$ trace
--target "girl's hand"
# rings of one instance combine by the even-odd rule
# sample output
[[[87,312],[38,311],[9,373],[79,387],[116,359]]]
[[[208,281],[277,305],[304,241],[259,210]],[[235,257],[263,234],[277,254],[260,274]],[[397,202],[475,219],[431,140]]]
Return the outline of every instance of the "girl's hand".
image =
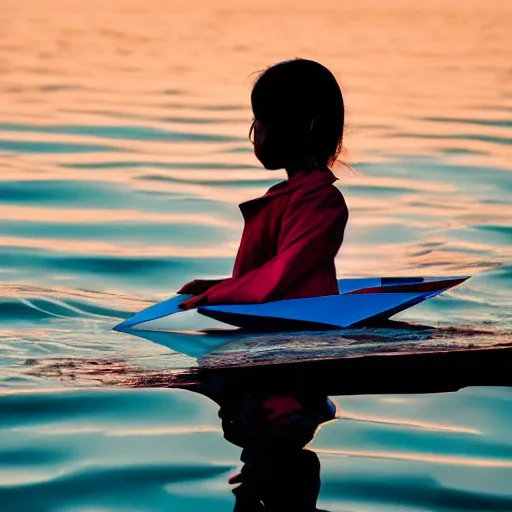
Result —
[[[219,283],[224,280],[205,280],[197,279],[199,280],[194,280],[184,285],[177,293],[180,294],[190,294],[195,296],[203,294],[207,291],[213,286]]]
[[[178,306],[180,309],[187,310],[193,309],[198,307],[198,306],[206,304],[206,298],[203,293],[200,295],[196,295],[180,303]]]

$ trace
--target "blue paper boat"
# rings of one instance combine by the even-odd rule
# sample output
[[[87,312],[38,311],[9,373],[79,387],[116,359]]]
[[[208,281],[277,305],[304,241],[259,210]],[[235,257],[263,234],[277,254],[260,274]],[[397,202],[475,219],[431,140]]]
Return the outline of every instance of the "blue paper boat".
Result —
[[[222,305],[202,306],[197,309],[197,313],[223,323],[253,331],[275,332],[289,330],[329,329],[352,328],[387,319],[396,314],[437,295],[467,280],[469,276],[457,277],[395,277],[342,279],[338,281],[340,295],[336,295],[278,301],[258,304]],[[148,332],[173,332],[176,318],[188,314],[177,307],[190,295],[178,295],[143,310],[116,326],[114,330],[125,332],[143,331]]]

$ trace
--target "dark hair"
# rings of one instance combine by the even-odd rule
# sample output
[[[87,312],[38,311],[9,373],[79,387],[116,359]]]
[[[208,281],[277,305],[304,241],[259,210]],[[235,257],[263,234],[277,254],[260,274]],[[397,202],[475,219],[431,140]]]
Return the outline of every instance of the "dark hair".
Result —
[[[297,138],[298,145],[305,148],[307,153],[306,157],[312,160],[316,168],[333,165],[341,151],[344,127],[344,105],[342,93],[334,76],[327,68],[316,62],[298,58],[273,65],[262,72],[256,80],[251,95],[252,108],[255,118],[270,128],[275,127],[289,131]]]

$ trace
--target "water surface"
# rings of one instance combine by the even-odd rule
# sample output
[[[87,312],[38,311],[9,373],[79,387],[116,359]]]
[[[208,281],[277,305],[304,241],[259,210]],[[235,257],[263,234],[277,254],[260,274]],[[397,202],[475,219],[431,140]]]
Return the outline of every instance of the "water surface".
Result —
[[[434,329],[426,340],[410,329],[371,331],[361,350],[374,351],[433,344],[437,348],[499,345],[510,343],[512,314],[512,38],[512,7],[507,0],[435,2],[419,6],[417,2],[366,0],[350,6],[336,2],[203,0],[189,5],[175,2],[115,0],[85,4],[72,0],[3,0],[0,6],[0,282],[0,429],[0,500],[8,511],[95,511],[230,510],[234,504],[227,478],[239,463],[240,449],[223,441],[215,403],[191,391],[123,389],[133,375],[169,372],[199,364],[196,358],[143,340],[110,332],[112,325],[144,306],[169,296],[186,280],[229,275],[242,227],[237,203],[260,194],[283,176],[261,170],[246,139],[251,118],[249,96],[253,73],[274,62],[296,56],[322,60],[340,79],[347,107],[346,159],[355,171],[350,174],[338,165],[339,185],[351,210],[351,221],[337,262],[338,276],[473,275],[469,282],[400,316],[400,320]],[[324,424],[311,446],[323,469],[318,508],[343,511],[511,510],[511,390],[478,387],[441,395],[334,398],[350,418]],[[331,335],[323,340],[302,335],[291,340],[290,353],[335,350],[346,354],[348,343]]]

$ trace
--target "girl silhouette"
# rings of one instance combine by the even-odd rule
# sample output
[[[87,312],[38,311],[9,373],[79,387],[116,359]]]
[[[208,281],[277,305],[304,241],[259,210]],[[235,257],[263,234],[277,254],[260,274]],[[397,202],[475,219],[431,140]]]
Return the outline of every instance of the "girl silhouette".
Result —
[[[341,90],[332,73],[319,63],[301,58],[276,64],[264,71],[255,82],[251,96],[254,118],[250,128],[250,138],[254,145],[255,155],[267,170],[285,169],[288,179],[271,187],[263,196],[241,204],[240,209],[246,222],[231,278],[217,281],[195,280],[182,287],[178,293],[194,295],[180,305],[184,310],[207,304],[241,304],[339,294],[334,259],[342,243],[348,216],[348,210],[342,194],[333,184],[337,179],[330,169],[341,151],[344,126],[344,104]]]

